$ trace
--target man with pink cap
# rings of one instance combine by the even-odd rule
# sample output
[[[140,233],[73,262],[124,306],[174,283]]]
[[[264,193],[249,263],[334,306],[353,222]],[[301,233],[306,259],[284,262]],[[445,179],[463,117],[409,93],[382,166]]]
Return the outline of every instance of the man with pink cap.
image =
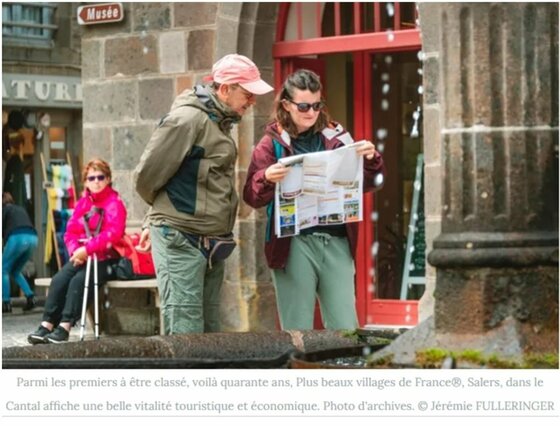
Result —
[[[266,94],[274,89],[262,79],[258,67],[245,56],[230,53],[214,64],[206,85],[198,85],[182,93],[175,99],[169,113],[163,117],[147,145],[134,174],[136,191],[151,206],[144,220],[140,249],[151,250],[156,269],[165,334],[172,334],[220,331],[219,309],[220,291],[224,274],[224,262],[235,246],[232,232],[237,213],[238,199],[235,183],[235,167],[237,148],[231,133],[232,128],[256,101],[256,96]]]

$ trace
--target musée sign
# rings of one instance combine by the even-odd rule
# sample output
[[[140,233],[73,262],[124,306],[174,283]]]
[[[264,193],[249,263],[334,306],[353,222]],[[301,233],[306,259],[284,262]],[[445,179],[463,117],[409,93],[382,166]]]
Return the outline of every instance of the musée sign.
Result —
[[[80,6],[77,11],[77,17],[79,25],[86,25],[116,22],[122,21],[124,16],[122,3],[105,3],[103,4],[97,4]]]

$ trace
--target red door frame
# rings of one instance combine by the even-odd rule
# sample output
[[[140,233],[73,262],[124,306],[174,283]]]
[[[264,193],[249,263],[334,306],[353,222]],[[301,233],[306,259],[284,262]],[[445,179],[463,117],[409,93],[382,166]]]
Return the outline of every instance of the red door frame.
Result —
[[[346,53],[353,52],[354,68],[354,136],[356,140],[365,139],[374,140],[372,121],[372,98],[362,94],[372,93],[371,62],[373,54],[379,53],[421,50],[420,30],[414,29],[393,31],[390,39],[385,32],[367,33],[289,41],[284,41],[286,24],[287,24],[291,3],[281,3],[277,23],[276,40],[273,47],[275,89],[279,90],[286,75],[294,71],[292,59],[306,55],[322,55],[332,53]],[[374,239],[374,231],[371,217],[374,207],[372,194],[365,194],[363,201],[363,220],[360,224],[356,257],[356,293],[358,318],[361,326],[368,324],[416,325],[418,318],[418,301],[410,301],[375,299],[375,295],[372,271],[374,266],[371,250]]]
[[[374,235],[373,230],[373,225],[370,219],[373,208],[373,198],[371,194],[365,194],[363,198],[363,219],[360,223],[357,248],[355,260],[356,264],[356,298],[358,318],[360,325],[371,323],[373,318],[368,309],[367,302],[375,297],[373,289],[373,278],[371,272],[374,266],[371,250]],[[354,83],[354,135],[355,140],[367,139],[372,140],[372,122],[368,118],[372,116],[372,100],[370,96],[364,96],[363,93],[371,93],[371,67],[365,65],[370,61],[366,60],[367,55],[363,52],[357,52],[353,54],[354,67],[353,71]]]

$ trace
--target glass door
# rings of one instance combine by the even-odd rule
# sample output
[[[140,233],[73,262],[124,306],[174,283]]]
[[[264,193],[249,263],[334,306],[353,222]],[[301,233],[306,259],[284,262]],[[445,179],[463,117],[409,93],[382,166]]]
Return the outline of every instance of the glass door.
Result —
[[[382,189],[373,194],[365,195],[366,215],[361,231],[357,265],[357,288],[362,322],[366,325],[417,325],[417,301],[422,296],[424,285],[414,284],[403,293],[403,277],[415,264],[424,265],[425,243],[421,218],[423,214],[423,192],[413,207],[415,189],[420,196],[416,174],[418,161],[422,159],[422,66],[418,51],[401,52],[355,53],[354,88],[355,129],[356,137],[371,139],[383,156],[386,168],[386,173]],[[412,231],[416,236],[412,245],[408,241]],[[421,276],[423,271],[416,267],[415,275]],[[416,253],[407,257],[407,251]],[[415,283],[422,282],[420,277]],[[367,96],[358,96],[363,92]]]

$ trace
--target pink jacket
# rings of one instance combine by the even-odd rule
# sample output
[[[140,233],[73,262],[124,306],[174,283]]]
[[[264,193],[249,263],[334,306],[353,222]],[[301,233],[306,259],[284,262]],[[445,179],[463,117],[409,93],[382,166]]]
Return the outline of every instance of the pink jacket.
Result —
[[[97,194],[93,194],[86,189],[81,199],[77,202],[72,215],[67,224],[66,232],[64,236],[64,240],[70,256],[80,247],[85,245],[88,255],[95,253],[100,261],[118,257],[118,255],[111,249],[112,245],[121,239],[125,232],[127,212],[124,204],[116,191],[108,185],[104,190]],[[98,234],[94,236],[96,230],[100,219],[100,213],[94,213],[89,220],[89,227],[91,231],[92,238],[87,241],[87,237],[84,225],[84,217],[93,207],[103,209],[103,216],[100,229]]]

